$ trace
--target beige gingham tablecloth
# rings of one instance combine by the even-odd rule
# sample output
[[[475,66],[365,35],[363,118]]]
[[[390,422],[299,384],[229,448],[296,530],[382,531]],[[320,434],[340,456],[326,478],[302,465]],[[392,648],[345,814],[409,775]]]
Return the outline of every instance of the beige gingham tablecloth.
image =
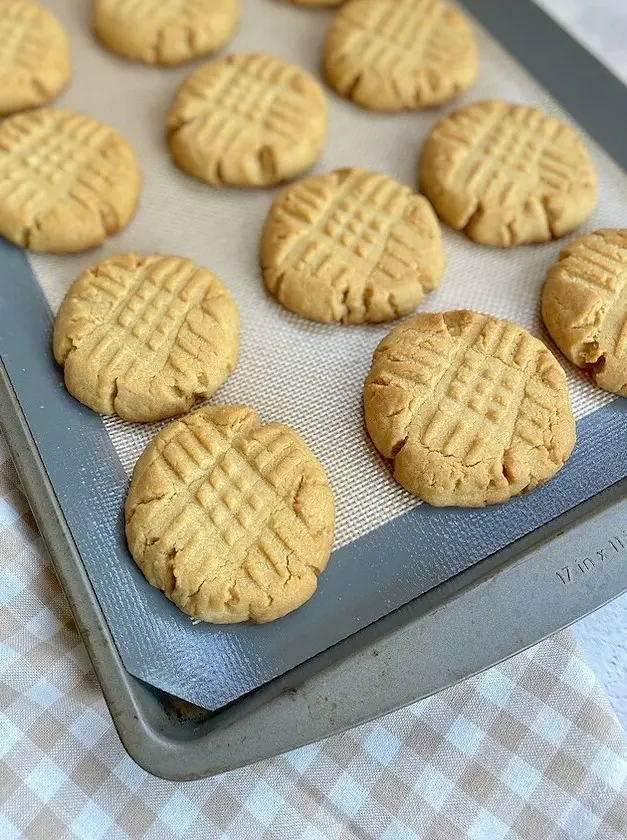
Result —
[[[563,633],[500,666],[440,694],[373,723],[278,758],[208,780],[176,784],[153,778],[123,752],[89,661],[19,485],[15,470],[0,436],[0,840],[80,838],[173,838],[347,840],[460,840],[624,840],[627,836],[627,739],[589,667],[581,660],[570,633]]]

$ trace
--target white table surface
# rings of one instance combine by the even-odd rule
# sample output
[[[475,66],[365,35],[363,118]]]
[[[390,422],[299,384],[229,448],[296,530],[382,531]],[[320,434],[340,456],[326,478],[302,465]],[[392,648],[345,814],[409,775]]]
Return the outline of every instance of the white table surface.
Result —
[[[574,625],[574,631],[587,659],[599,678],[624,728],[627,729],[627,594]],[[627,84],[627,0],[535,0],[539,5],[552,15],[593,53]],[[616,221],[617,225],[625,226],[626,218]]]

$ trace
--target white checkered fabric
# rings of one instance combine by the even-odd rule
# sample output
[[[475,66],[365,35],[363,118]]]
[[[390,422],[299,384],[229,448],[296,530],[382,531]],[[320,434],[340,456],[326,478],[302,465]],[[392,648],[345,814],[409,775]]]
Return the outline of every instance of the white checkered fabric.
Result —
[[[81,840],[190,837],[214,840],[366,840],[593,840],[624,840],[627,836],[627,740],[590,669],[579,657],[570,634],[566,632],[490,671],[420,703],[342,735],[253,766],[199,782],[175,784],[153,778],[133,763],[121,746],[73,621],[0,437],[0,840],[59,840],[66,837]]]

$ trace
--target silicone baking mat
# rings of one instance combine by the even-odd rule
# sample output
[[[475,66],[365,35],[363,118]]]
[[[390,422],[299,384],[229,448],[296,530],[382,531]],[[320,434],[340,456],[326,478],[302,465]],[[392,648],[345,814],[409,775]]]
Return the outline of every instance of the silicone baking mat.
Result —
[[[324,463],[335,492],[337,508],[336,549],[316,595],[305,607],[273,625],[217,627],[193,624],[145,581],[124,549],[121,518],[125,479],[115,464],[95,489],[105,500],[101,510],[85,509],[95,465],[93,452],[68,452],[76,477],[61,501],[125,665],[132,673],[169,692],[208,708],[217,708],[291,668],[525,534],[627,474],[627,454],[620,430],[624,422],[622,400],[614,403],[564,360],[581,440],[571,461],[556,479],[532,495],[486,511],[434,510],[420,504],[395,484],[364,432],[360,396],[373,350],[390,326],[320,326],[287,313],[265,293],[257,265],[260,229],[275,192],[214,189],[179,172],[169,161],[164,136],[165,117],[175,89],[191,68],[154,68],[128,62],[105,51],[90,35],[87,4],[75,0],[49,0],[71,35],[74,57],[74,78],[61,103],[112,125],[132,141],[145,177],[140,209],[126,232],[96,251],[74,256],[29,255],[30,264],[54,311],[71,281],[81,270],[105,256],[129,250],[183,254],[214,270],[231,288],[242,318],[241,355],[237,370],[215,397],[216,402],[250,403],[267,420],[280,420],[296,428]],[[447,269],[441,288],[426,299],[421,309],[471,308],[510,318],[546,340],[538,316],[539,292],[546,269],[559,253],[560,243],[506,250],[484,249],[445,229]],[[419,148],[431,125],[454,107],[389,116],[363,111],[328,92],[330,132],[326,149],[314,172],[353,164],[382,171],[409,185],[415,185]],[[319,75],[321,48],[331,13],[294,8],[274,0],[242,0],[242,24],[228,52],[270,52]],[[482,64],[478,83],[454,105],[494,96],[533,104],[569,122],[567,115],[491,37],[475,26]],[[593,141],[586,138],[600,181],[599,207],[584,229],[621,225],[627,203],[627,177]],[[126,474],[160,424],[136,425],[105,418],[105,428]],[[0,306],[4,324],[29,307],[23,289]],[[84,417],[86,410],[62,393],[65,416]],[[599,463],[598,452],[614,446],[611,466]]]

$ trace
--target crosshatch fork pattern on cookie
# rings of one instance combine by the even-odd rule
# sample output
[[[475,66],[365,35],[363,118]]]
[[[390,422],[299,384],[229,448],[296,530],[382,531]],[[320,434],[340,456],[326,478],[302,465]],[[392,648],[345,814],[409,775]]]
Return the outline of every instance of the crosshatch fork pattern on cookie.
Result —
[[[266,284],[275,297],[290,309],[315,320],[354,322],[385,320],[405,314],[418,304],[426,292],[436,287],[442,274],[443,256],[437,221],[426,200],[385,176],[364,170],[342,170],[304,180],[287,189],[275,202],[264,229],[261,260]]]
[[[291,429],[274,422],[262,427],[250,409],[232,406],[202,410],[182,421],[165,428],[137,464],[127,504],[127,532],[132,553],[149,580],[192,616],[214,621],[271,620],[301,605],[315,590],[317,576],[327,564],[333,533],[333,508],[331,492],[321,466]]]
[[[188,100],[199,100],[202,106],[194,108],[193,124],[197,142],[200,146],[206,140],[211,142],[213,156],[219,156],[239,141],[244,133],[252,127],[295,142],[302,132],[302,119],[306,116],[307,103],[294,85],[299,73],[298,68],[279,62],[271,56],[252,55],[244,57],[236,56],[236,61],[205,66],[191,77],[188,83]]]
[[[82,274],[70,288],[57,317],[54,339],[55,358],[65,366],[66,387],[81,401],[102,413],[116,413],[128,420],[145,421],[163,419],[188,409],[198,397],[210,396],[234,368],[238,349],[239,320],[236,306],[225,288],[211,272],[184,258],[164,255],[141,256],[130,253],[105,260]]]

